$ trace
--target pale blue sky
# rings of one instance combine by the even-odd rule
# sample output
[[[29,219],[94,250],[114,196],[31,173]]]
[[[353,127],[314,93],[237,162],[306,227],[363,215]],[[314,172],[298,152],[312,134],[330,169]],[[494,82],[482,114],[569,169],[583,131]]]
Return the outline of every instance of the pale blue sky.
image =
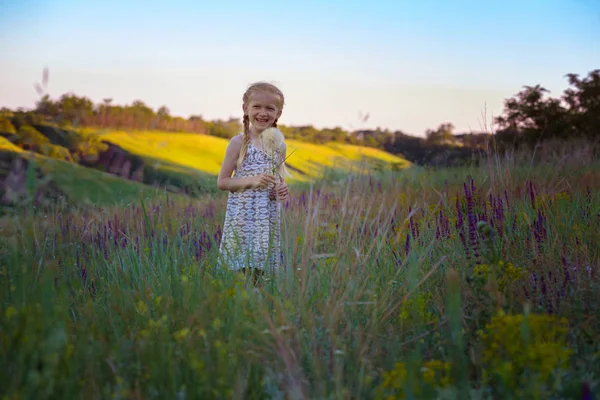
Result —
[[[600,66],[600,2],[596,0],[492,0],[301,1],[194,1],[174,0],[170,3],[157,1],[5,0],[0,5],[0,107],[32,107],[37,97],[32,85],[40,79],[44,65],[50,68],[49,94],[55,98],[68,91],[89,97],[97,103],[107,96],[122,104],[140,99],[155,108],[166,104],[176,115],[200,114],[209,119],[241,116],[241,95],[249,83],[258,80],[277,82],[288,98],[281,123],[350,128],[357,126],[358,111],[372,114],[365,127],[385,127],[419,135],[445,121],[453,122],[459,131],[481,130],[485,107],[488,121],[502,111],[502,102],[526,85],[542,84],[558,96],[566,86],[565,74],[573,72],[583,75]]]

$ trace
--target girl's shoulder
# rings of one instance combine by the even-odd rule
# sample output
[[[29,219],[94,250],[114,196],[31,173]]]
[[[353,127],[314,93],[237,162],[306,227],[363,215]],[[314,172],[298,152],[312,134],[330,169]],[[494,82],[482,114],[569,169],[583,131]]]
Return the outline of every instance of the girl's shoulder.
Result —
[[[226,152],[232,154],[239,154],[243,144],[243,134],[241,135],[237,135],[232,137],[229,141],[227,145],[227,149]]]
[[[244,138],[244,132],[241,132],[234,136],[230,139],[230,142],[237,143],[242,143]]]
[[[243,137],[244,133],[242,132],[234,136],[230,139],[230,143],[235,143],[233,144],[239,143],[240,145],[243,141]]]

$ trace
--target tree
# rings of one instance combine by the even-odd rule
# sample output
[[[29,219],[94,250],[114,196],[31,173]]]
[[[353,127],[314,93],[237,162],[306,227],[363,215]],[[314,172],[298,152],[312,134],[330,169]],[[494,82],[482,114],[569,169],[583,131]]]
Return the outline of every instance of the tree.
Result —
[[[135,100],[129,108],[129,113],[132,119],[133,127],[140,129],[146,129],[150,128],[152,124],[155,117],[154,111],[149,107],[141,100]]]
[[[539,84],[534,86],[524,86],[524,89],[511,98],[506,100],[504,111],[505,115],[497,117],[495,121],[500,127],[503,130],[521,133],[526,139],[535,140],[539,140],[542,136],[546,138],[555,137],[564,137],[569,136],[572,132],[569,121],[567,111],[561,104],[560,99],[544,98],[545,94],[550,92]]]
[[[58,104],[51,100],[49,95],[46,94],[40,98],[36,103],[35,111],[43,116],[47,117],[54,118],[59,114]]]
[[[452,123],[449,122],[440,124],[436,130],[426,130],[426,139],[428,143],[433,144],[454,144],[456,141],[453,135],[453,132],[455,128]]]
[[[561,98],[546,98],[545,95],[550,92],[540,85],[530,86],[524,86],[523,90],[505,101],[504,115],[495,119],[500,128],[498,138],[509,137],[511,141],[517,142],[524,139],[528,142],[552,138],[560,138],[564,139],[575,136],[597,137],[600,133],[600,69],[589,72],[587,77],[582,79],[576,74],[567,74],[566,76],[571,87],[565,90]]]
[[[570,85],[574,87],[565,90],[563,99],[568,106],[569,112],[573,125],[573,129],[589,137],[600,136],[600,68],[590,72],[586,78],[580,79],[577,74],[568,74],[567,77]]]
[[[57,103],[58,109],[58,115],[61,125],[76,125],[85,124],[93,114],[94,110],[94,106],[92,101],[85,97],[79,97],[71,93],[63,94]]]
[[[112,104],[112,98],[104,98],[103,103],[98,106],[96,114],[100,117],[100,121],[96,120],[96,123],[102,126],[102,127],[106,127],[110,124],[109,120],[111,112],[112,107],[111,102]]]

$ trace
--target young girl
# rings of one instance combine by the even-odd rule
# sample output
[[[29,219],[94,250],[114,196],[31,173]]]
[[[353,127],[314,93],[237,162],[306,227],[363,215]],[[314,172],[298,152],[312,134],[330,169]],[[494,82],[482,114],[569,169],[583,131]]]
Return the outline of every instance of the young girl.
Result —
[[[229,191],[226,213],[220,247],[221,261],[227,268],[245,273],[252,269],[255,285],[259,276],[265,272],[265,267],[272,271],[280,266],[281,252],[280,245],[280,202],[288,198],[289,192],[283,177],[271,175],[273,162],[278,164],[285,159],[285,146],[281,155],[275,161],[262,148],[259,135],[267,128],[276,127],[284,105],[284,96],[278,88],[268,83],[259,82],[250,86],[243,96],[243,132],[232,138],[228,145],[216,185],[220,190]]]

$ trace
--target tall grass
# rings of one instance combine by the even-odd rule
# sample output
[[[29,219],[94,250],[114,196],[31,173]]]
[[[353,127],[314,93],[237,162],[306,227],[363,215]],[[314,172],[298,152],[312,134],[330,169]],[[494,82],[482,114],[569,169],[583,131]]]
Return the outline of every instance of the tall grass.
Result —
[[[491,158],[480,167],[432,170],[414,167],[395,174],[331,176],[317,184],[295,193],[284,207],[283,245],[286,268],[256,288],[242,276],[215,268],[225,201],[209,199],[194,201],[142,199],[132,206],[67,212],[27,213],[0,245],[0,361],[1,398],[139,398],[250,398],[328,399],[411,398],[483,399],[510,398],[581,398],[582,393],[600,389],[599,229],[592,228],[600,222],[600,163],[579,157],[550,172],[545,164],[516,165],[511,158]]]

